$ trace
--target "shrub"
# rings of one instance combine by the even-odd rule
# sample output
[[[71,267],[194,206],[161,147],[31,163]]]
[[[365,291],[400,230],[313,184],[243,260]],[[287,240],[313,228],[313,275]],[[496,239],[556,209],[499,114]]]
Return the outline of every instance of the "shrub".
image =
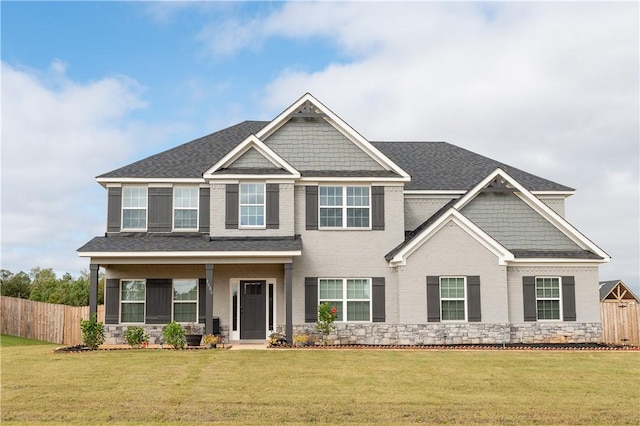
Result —
[[[104,327],[103,323],[97,321],[97,315],[95,314],[88,320],[81,320],[82,339],[85,346],[92,350],[96,349],[103,343],[105,339],[104,334]]]
[[[172,321],[166,325],[163,330],[163,335],[166,343],[172,346],[176,349],[181,349],[185,347],[186,343],[185,330],[178,322]]]
[[[132,347],[139,347],[143,345],[143,343],[148,343],[149,339],[149,335],[145,332],[143,328],[138,326],[128,326],[124,334],[125,341]]]
[[[323,335],[323,341],[326,346],[327,342],[327,338],[330,332],[336,328],[334,324],[333,324],[337,317],[337,310],[335,306],[331,306],[328,302],[322,302],[318,307],[318,319],[316,323],[316,327],[317,331]]]

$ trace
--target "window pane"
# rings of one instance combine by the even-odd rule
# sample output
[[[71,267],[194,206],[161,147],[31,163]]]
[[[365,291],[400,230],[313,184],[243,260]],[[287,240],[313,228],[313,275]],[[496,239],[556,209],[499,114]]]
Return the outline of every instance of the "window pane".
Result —
[[[144,303],[122,303],[121,306],[121,322],[128,323],[128,322],[135,323],[144,323]]]
[[[448,300],[442,300],[442,320],[465,320],[464,301]]]
[[[124,186],[122,189],[122,197],[123,207],[135,207],[146,208],[147,204],[147,187],[138,187]]]
[[[142,229],[146,228],[146,209],[123,209],[123,223],[122,227],[125,229]]]
[[[536,278],[536,294],[537,298],[560,298],[560,287],[558,278]]]
[[[343,280],[335,280],[327,279],[329,280],[322,279],[324,280],[320,280],[320,299],[328,299],[341,300],[343,297]]]
[[[370,303],[362,301],[360,302],[347,302],[347,321],[370,321]]]
[[[560,304],[559,300],[538,300],[537,305],[538,319],[543,320],[560,320]]]
[[[369,208],[347,208],[347,227],[369,227]]]
[[[460,298],[464,299],[465,296],[464,291],[464,278],[441,278],[441,298]]]
[[[264,226],[264,206],[241,206],[241,226]]]
[[[241,204],[264,204],[264,184],[240,184],[240,200]]]
[[[197,210],[183,210],[175,210],[174,215],[174,227],[177,229],[195,229],[197,226]]]
[[[198,204],[198,199],[199,191],[197,187],[174,187],[174,207],[179,208],[197,208]]]
[[[196,301],[198,293],[197,288],[197,280],[173,280],[174,300],[179,300],[186,301],[184,300]]]
[[[196,309],[197,303],[174,303],[174,320],[177,322],[196,322]]]
[[[320,192],[320,206],[342,206],[342,187],[324,187],[322,186],[319,188]]]
[[[369,206],[369,187],[347,187],[347,206]]]
[[[320,227],[342,227],[342,209],[336,208],[320,208]]]
[[[365,279],[359,279],[355,280],[347,280],[347,299],[370,299],[369,280]]]
[[[122,280],[122,288],[121,301],[145,301],[145,282],[140,280]]]

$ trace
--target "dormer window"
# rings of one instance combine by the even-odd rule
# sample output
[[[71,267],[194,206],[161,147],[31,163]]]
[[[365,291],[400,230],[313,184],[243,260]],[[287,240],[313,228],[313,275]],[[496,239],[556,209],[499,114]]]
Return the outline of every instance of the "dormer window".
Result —
[[[245,184],[241,184],[239,189],[240,193],[240,228],[265,228],[265,184],[261,183],[247,183]]]
[[[122,230],[146,230],[147,226],[147,187],[139,186],[123,186],[122,191]]]

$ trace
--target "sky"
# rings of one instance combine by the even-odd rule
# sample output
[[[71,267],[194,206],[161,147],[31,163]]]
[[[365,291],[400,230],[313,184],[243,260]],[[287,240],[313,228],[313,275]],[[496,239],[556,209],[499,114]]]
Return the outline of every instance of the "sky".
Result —
[[[370,141],[446,141],[576,189],[566,202],[566,219],[612,256],[611,262],[600,267],[600,280],[621,279],[640,295],[639,259],[640,149],[640,14],[638,2],[248,2],[1,2],[1,27],[1,268],[16,272],[37,266],[75,274],[88,269],[88,261],[77,256],[76,249],[106,229],[106,192],[95,180],[95,176],[245,120],[270,120],[308,91]]]

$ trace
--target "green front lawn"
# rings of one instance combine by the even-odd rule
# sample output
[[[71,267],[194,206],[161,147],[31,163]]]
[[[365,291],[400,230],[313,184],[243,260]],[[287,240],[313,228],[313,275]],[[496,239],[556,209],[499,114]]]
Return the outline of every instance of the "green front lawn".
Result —
[[[184,351],[146,349],[67,354],[56,354],[43,346],[3,347],[0,351],[2,366],[2,423],[52,422],[81,424],[128,423],[134,424],[162,422],[184,424],[199,422],[276,424],[286,422],[309,423],[361,423],[556,424],[640,424],[640,352],[452,351],[399,350],[216,350]]]
[[[22,346],[37,345],[53,345],[50,343],[37,340],[2,334],[0,337],[0,347]]]

